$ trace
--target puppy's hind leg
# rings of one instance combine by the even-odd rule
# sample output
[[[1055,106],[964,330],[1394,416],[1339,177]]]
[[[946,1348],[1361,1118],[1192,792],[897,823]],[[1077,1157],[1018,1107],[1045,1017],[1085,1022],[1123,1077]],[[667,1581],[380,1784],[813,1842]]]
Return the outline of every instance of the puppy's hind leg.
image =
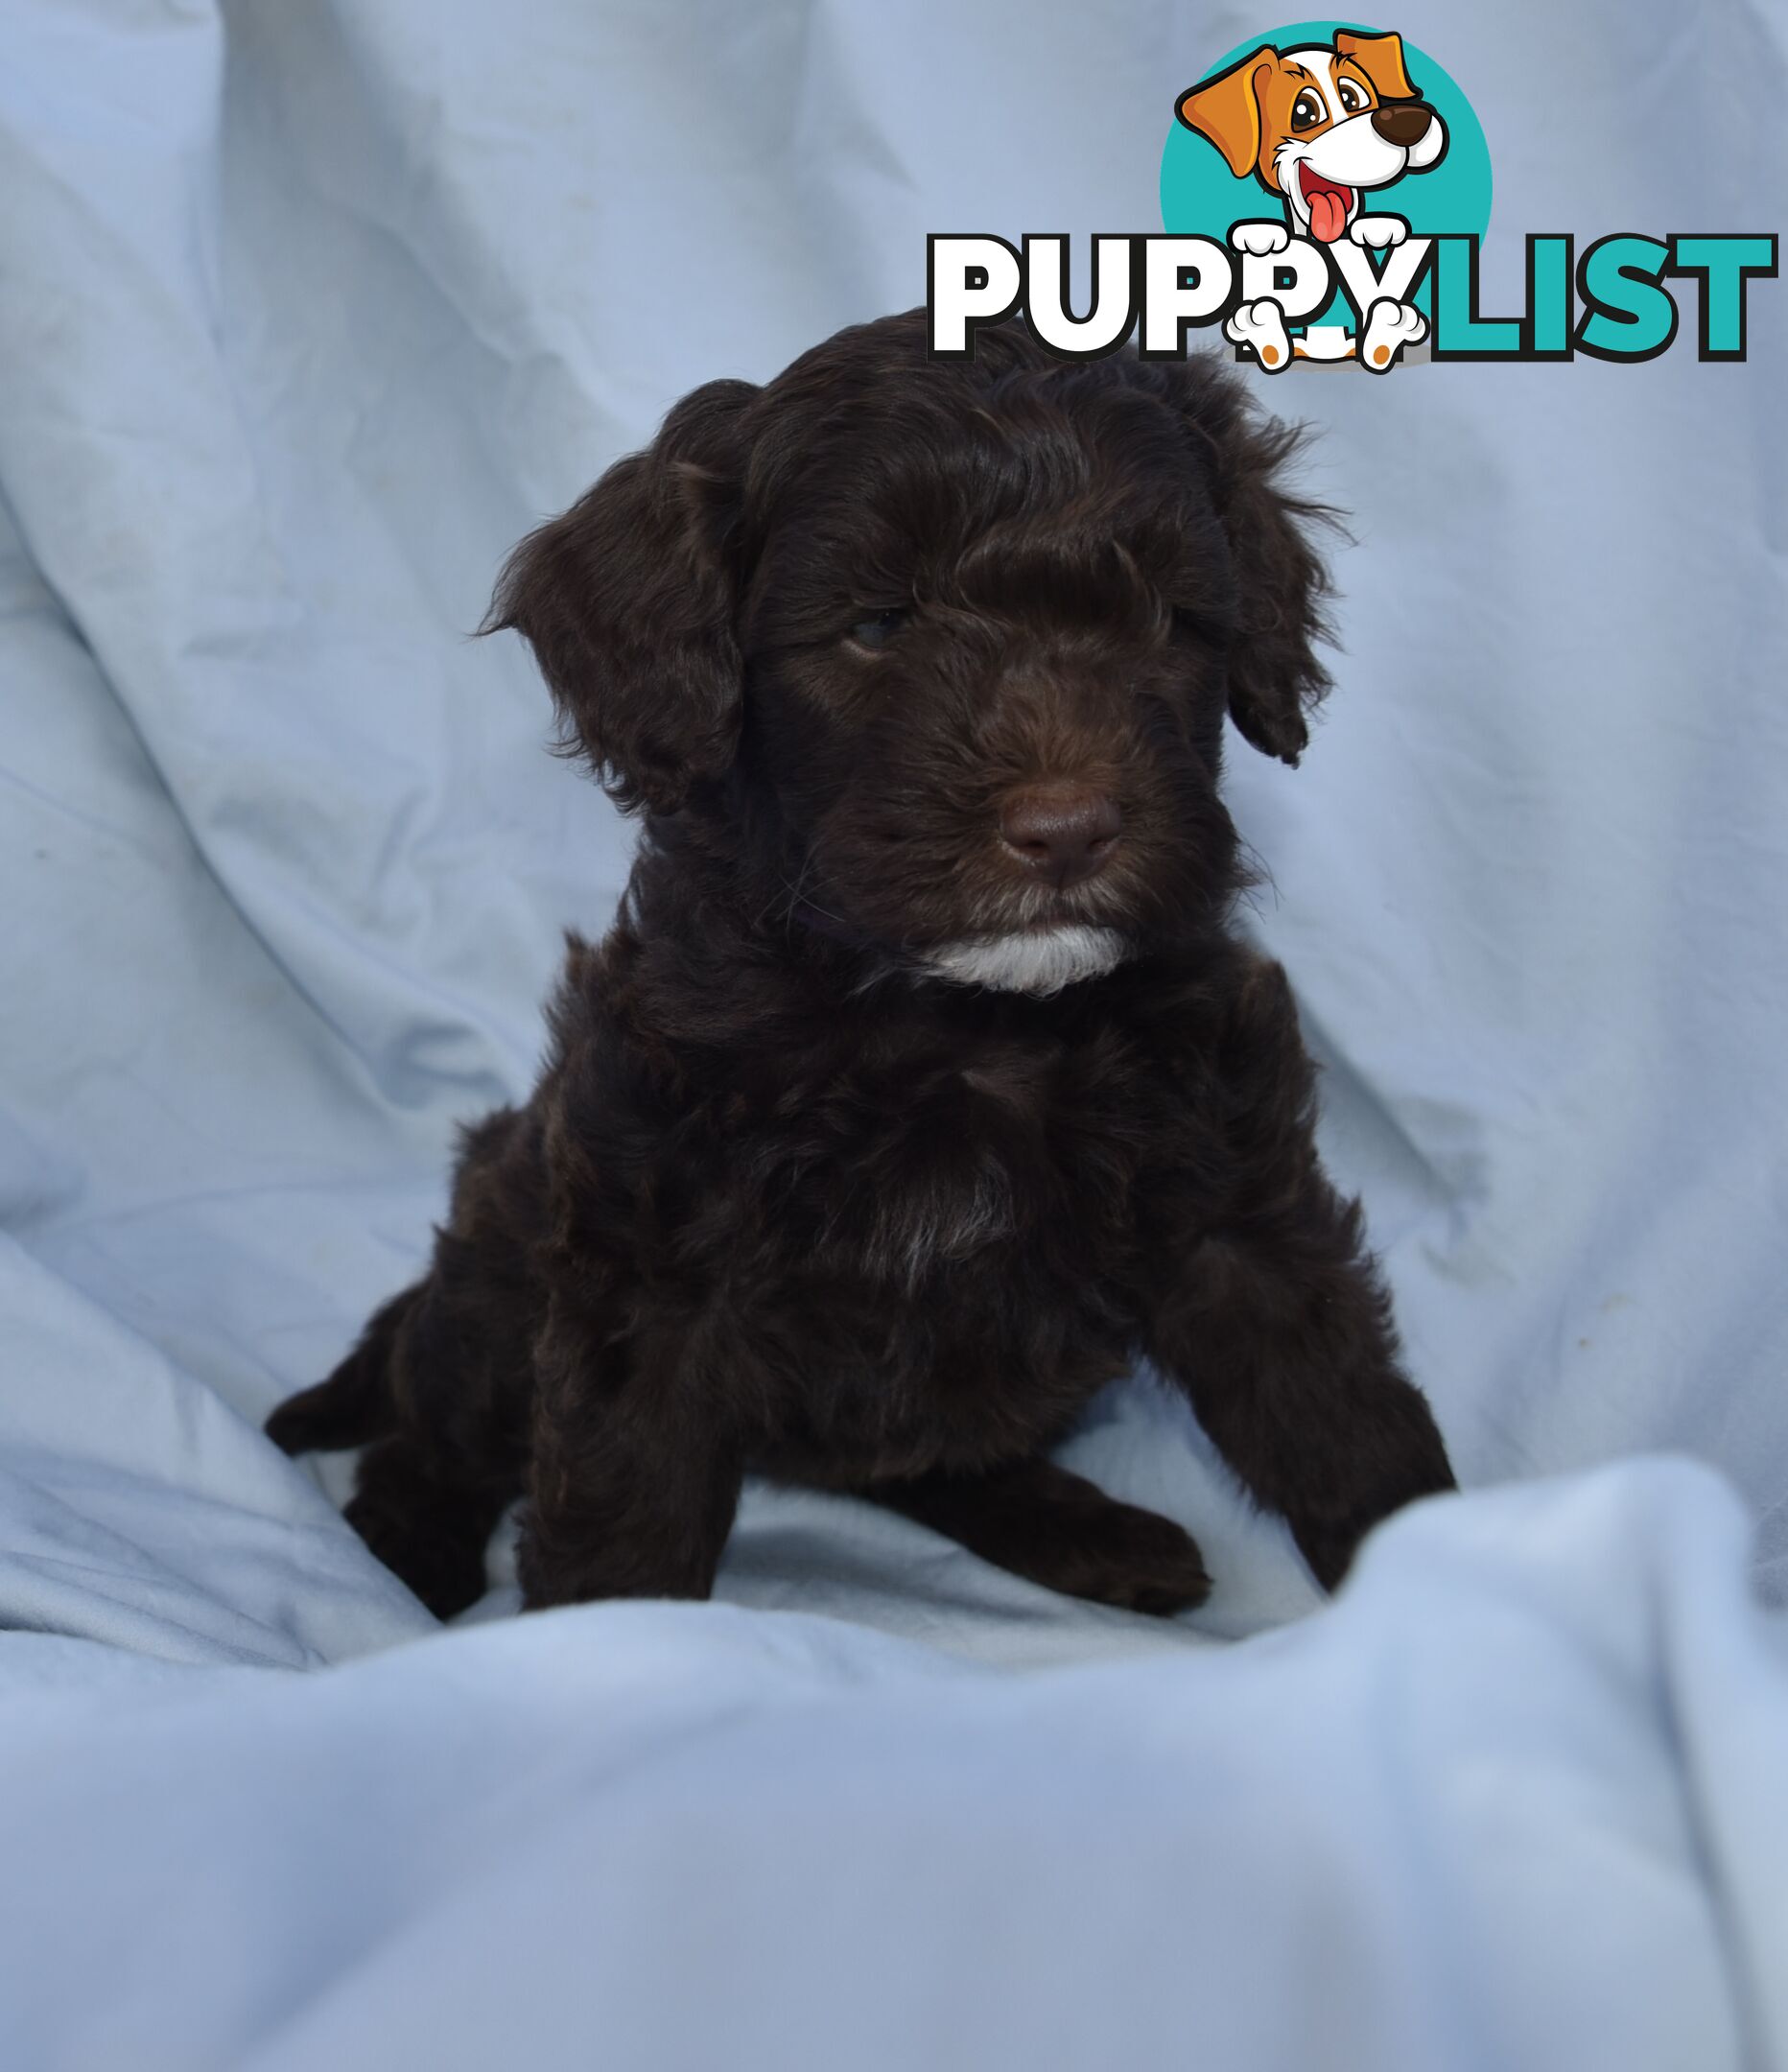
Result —
[[[953,1538],[985,1560],[1059,1592],[1163,1616],[1203,1603],[1212,1587],[1197,1543],[1180,1525],[1153,1512],[1111,1497],[1093,1483],[1038,1455],[976,1473],[933,1472],[910,1479],[871,1483],[860,1494]]]
[[[391,1429],[396,1422],[389,1368],[399,1331],[429,1285],[423,1281],[398,1293],[373,1315],[356,1345],[327,1378],[287,1399],[268,1418],[265,1429],[277,1446],[290,1454],[346,1448],[362,1445]]]
[[[374,1555],[398,1575],[437,1617],[446,1620],[477,1601],[485,1589],[485,1554],[489,1539],[515,1489],[454,1478],[409,1438],[399,1435],[382,1440],[365,1453],[358,1470],[357,1492],[343,1513]]]

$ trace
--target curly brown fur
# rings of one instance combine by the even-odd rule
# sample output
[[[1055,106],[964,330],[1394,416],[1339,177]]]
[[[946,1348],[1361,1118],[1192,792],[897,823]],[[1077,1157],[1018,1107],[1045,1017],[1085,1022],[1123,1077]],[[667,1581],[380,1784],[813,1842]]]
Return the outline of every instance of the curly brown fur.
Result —
[[[430,1273],[381,1310],[338,1374],[281,1407],[269,1428],[290,1449],[369,1442],[350,1517],[376,1551],[445,1616],[480,1593],[484,1540],[508,1500],[526,1495],[519,1561],[526,1603],[709,1592],[747,1471],[861,1493],[1059,1590],[1159,1613],[1197,1603],[1209,1588],[1195,1543],[1174,1524],[1111,1499],[1045,1458],[1093,1395],[1142,1354],[1186,1396],[1247,1489],[1288,1519],[1317,1577],[1332,1587],[1377,1519],[1453,1481],[1426,1403],[1400,1373],[1386,1294],[1312,1148],[1313,1080],[1283,976],[1232,933],[1239,845],[1217,790],[1225,712],[1256,747],[1295,763],[1326,679],[1314,656],[1324,573],[1278,473],[1291,443],[1212,362],[1060,364],[1015,327],[982,334],[973,365],[933,364],[916,314],[842,332],[765,386],[712,383],[510,560],[491,618],[530,640],[572,742],[646,826],[618,923],[599,948],[574,939],[533,1098],[468,1131]]]

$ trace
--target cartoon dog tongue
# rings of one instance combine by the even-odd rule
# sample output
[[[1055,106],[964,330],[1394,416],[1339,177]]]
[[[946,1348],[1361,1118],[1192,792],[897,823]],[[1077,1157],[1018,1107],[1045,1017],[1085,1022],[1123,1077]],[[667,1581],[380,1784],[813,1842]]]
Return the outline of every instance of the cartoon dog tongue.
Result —
[[[1352,190],[1336,183],[1312,179],[1304,181],[1305,197],[1310,212],[1311,234],[1322,243],[1332,243],[1342,236],[1345,229]]]

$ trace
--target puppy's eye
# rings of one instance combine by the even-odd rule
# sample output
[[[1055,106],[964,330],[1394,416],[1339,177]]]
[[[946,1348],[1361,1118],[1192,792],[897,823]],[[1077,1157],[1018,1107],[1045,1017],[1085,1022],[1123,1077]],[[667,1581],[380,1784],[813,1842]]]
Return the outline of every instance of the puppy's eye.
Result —
[[[1337,83],[1337,93],[1342,108],[1350,113],[1357,112],[1367,106],[1367,96],[1361,87],[1353,81],[1344,77]]]
[[[1291,114],[1291,126],[1294,130],[1303,130],[1316,127],[1326,119],[1326,107],[1319,95],[1310,89],[1306,89],[1297,96]]]
[[[859,620],[851,628],[851,637],[863,647],[878,649],[886,645],[909,619],[909,608],[902,606],[883,609]]]

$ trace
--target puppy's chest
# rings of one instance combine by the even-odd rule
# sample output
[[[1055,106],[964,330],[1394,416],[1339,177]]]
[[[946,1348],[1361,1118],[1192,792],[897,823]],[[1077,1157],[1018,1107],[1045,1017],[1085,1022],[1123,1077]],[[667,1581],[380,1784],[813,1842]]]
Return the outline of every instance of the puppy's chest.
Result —
[[[764,1211],[784,1217],[809,1267],[910,1292],[947,1288],[970,1301],[980,1273],[1001,1276],[1120,1271],[1134,1247],[1137,1177],[1168,1123],[1162,1091],[1144,1071],[1105,1071],[1072,1049],[994,1045],[966,1058],[913,1056],[839,1071],[802,1089],[796,1113],[784,1101],[775,1130],[761,1142],[758,1169]]]

